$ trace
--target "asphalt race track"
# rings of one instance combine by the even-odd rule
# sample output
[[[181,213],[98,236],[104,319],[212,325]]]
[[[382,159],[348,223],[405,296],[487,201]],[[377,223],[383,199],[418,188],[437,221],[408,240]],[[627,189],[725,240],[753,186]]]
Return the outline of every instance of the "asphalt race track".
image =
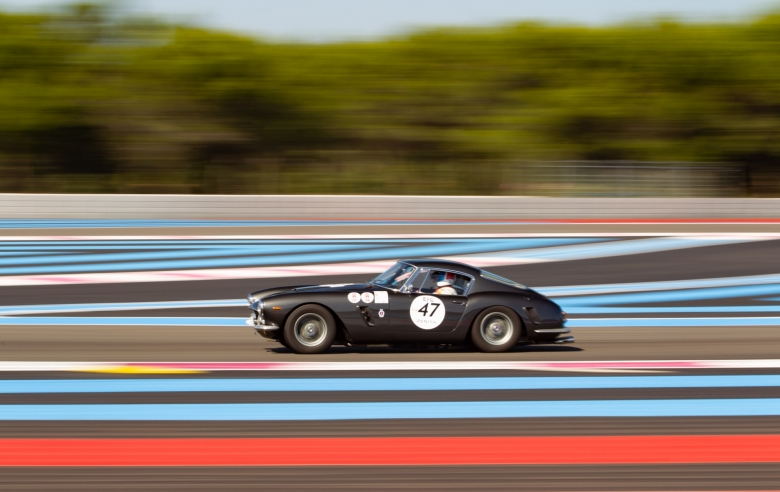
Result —
[[[259,223],[56,221],[0,222],[0,490],[369,490],[780,490],[780,223],[395,223]],[[247,292],[274,285],[345,283],[369,279],[395,258],[429,256],[459,259],[537,288],[565,307],[575,345],[522,345],[507,354],[487,355],[462,347],[334,347],[325,355],[299,356],[254,334],[245,324]]]

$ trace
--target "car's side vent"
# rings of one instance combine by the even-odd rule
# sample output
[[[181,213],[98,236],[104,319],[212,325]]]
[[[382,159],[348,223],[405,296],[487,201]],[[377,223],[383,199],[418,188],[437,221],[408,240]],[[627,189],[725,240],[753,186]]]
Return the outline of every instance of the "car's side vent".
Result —
[[[375,326],[375,322],[374,324],[370,311],[371,310],[367,307],[358,307],[359,312],[360,310],[361,316],[366,324],[371,327]]]
[[[535,307],[526,307],[524,308],[528,314],[529,318],[535,325],[537,324],[541,324],[541,322],[536,309]]]

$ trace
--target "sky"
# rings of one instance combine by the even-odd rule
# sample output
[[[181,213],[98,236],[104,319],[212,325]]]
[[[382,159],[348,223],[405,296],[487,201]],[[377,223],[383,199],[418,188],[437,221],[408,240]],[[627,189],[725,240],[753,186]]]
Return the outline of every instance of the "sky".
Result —
[[[161,16],[172,21],[179,21],[274,39],[324,42],[351,39],[367,39],[402,33],[418,27],[488,25],[529,19],[563,23],[575,23],[595,25],[669,15],[685,19],[726,20],[745,18],[780,6],[780,0],[119,0],[125,8],[133,12]],[[2,10],[33,10],[66,2],[54,0],[0,0]]]

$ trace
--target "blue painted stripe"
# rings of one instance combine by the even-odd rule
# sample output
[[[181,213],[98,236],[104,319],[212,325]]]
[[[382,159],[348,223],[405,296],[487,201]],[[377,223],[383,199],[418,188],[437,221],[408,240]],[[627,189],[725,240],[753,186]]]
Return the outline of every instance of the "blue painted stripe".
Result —
[[[229,379],[113,379],[77,380],[0,380],[0,394],[88,393],[181,392],[322,392],[402,391],[537,390],[672,388],[717,388],[780,387],[780,375],[719,375],[715,376],[629,376],[579,377],[482,377],[460,378],[327,378],[261,379],[235,378]]]
[[[502,252],[501,256],[532,259],[541,259],[555,261],[565,261],[647,253],[728,244],[732,244],[755,241],[752,239],[725,238],[721,239],[661,237],[657,238],[626,240],[580,246],[565,246],[533,251],[512,251]]]
[[[479,253],[490,251],[499,251],[515,247],[527,240],[492,239],[477,241],[452,241],[406,246],[377,245],[372,250],[364,245],[349,247],[342,245],[320,245],[311,253],[295,254],[296,248],[291,246],[287,248],[293,253],[261,255],[251,255],[248,251],[241,257],[206,258],[196,252],[183,253],[179,252],[151,253],[159,257],[192,255],[201,257],[189,260],[181,259],[136,261],[126,262],[129,257],[139,258],[150,253],[133,253],[109,255],[88,255],[69,257],[69,261],[103,261],[124,259],[118,262],[114,261],[110,263],[66,265],[58,259],[54,265],[5,267],[0,269],[0,274],[9,275],[52,273],[61,273],[152,270],[161,269],[218,268],[225,267],[278,265],[289,264],[354,262],[417,256],[446,256]],[[215,256],[225,256],[230,253],[223,251]],[[19,264],[14,261],[2,264]],[[47,259],[47,263],[53,262]]]
[[[780,305],[772,306],[702,306],[668,307],[664,306],[654,307],[590,307],[570,306],[563,302],[558,302],[568,314],[652,314],[675,313],[780,313]]]
[[[744,285],[773,284],[780,284],[780,275],[776,274],[766,275],[719,278],[673,281],[588,285],[570,286],[540,287],[536,289],[550,297],[627,292],[639,292],[675,290],[701,288],[724,287]]]
[[[160,326],[183,327],[240,327],[247,328],[244,318],[212,317],[0,317],[0,325],[53,326]]]
[[[559,301],[569,306],[602,306],[618,304],[641,303],[653,303],[687,301],[694,301],[735,297],[748,297],[765,296],[780,293],[780,284],[764,284],[760,285],[750,285],[674,291],[658,292],[650,292],[574,297],[567,297]]]
[[[152,302],[110,303],[76,304],[40,305],[0,306],[0,316],[9,316],[28,315],[52,313],[118,311],[148,310],[194,308],[231,307],[247,307],[247,301],[243,299],[229,299],[223,300],[182,301]]]
[[[175,250],[104,254],[73,254],[65,256],[46,256],[22,257],[11,259],[0,259],[0,265],[29,265],[52,264],[61,265],[69,263],[108,262],[119,263],[132,261],[155,260],[170,260],[194,258],[206,258],[232,256],[241,256],[272,255],[311,252],[323,253],[334,250],[352,250],[360,248],[367,249],[368,245],[352,245],[344,244],[330,245],[326,244],[308,245],[273,245],[233,247],[224,246],[217,248],[198,248],[194,249],[182,248]],[[19,267],[15,268],[0,268],[0,274],[16,273],[35,269],[30,267]],[[60,267],[41,267],[47,271],[55,270]],[[240,259],[239,261],[247,262],[249,259]],[[82,269],[84,265],[75,268]]]
[[[262,421],[315,421],[413,419],[458,419],[568,417],[692,417],[780,416],[780,399],[678,399],[674,400],[531,401],[383,402],[339,403],[267,403],[231,404],[106,404],[84,405],[0,405],[0,420],[9,421]]]
[[[25,248],[18,249],[16,248],[11,249],[10,251],[0,247],[0,257],[16,257],[14,258],[34,256],[36,253]],[[46,254],[57,255],[61,255],[65,253],[60,252],[51,252]],[[5,264],[8,260],[0,260],[0,264]]]
[[[596,319],[578,318],[570,319],[566,325],[571,328],[619,327],[725,327],[748,326],[780,326],[780,317],[721,317],[719,318],[600,318]]]

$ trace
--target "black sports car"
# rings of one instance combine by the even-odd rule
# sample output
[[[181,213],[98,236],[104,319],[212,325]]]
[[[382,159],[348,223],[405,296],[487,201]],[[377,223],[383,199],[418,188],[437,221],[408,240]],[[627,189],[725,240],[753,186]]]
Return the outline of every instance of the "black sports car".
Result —
[[[384,344],[462,344],[471,341],[480,351],[499,352],[508,350],[519,342],[538,343],[566,343],[575,341],[565,326],[566,314],[555,302],[519,283],[462,263],[432,259],[402,260],[368,283],[292,286],[268,289],[251,293],[248,297],[252,315],[248,322],[261,336],[278,341],[297,353],[322,353],[335,343],[347,345]]]

